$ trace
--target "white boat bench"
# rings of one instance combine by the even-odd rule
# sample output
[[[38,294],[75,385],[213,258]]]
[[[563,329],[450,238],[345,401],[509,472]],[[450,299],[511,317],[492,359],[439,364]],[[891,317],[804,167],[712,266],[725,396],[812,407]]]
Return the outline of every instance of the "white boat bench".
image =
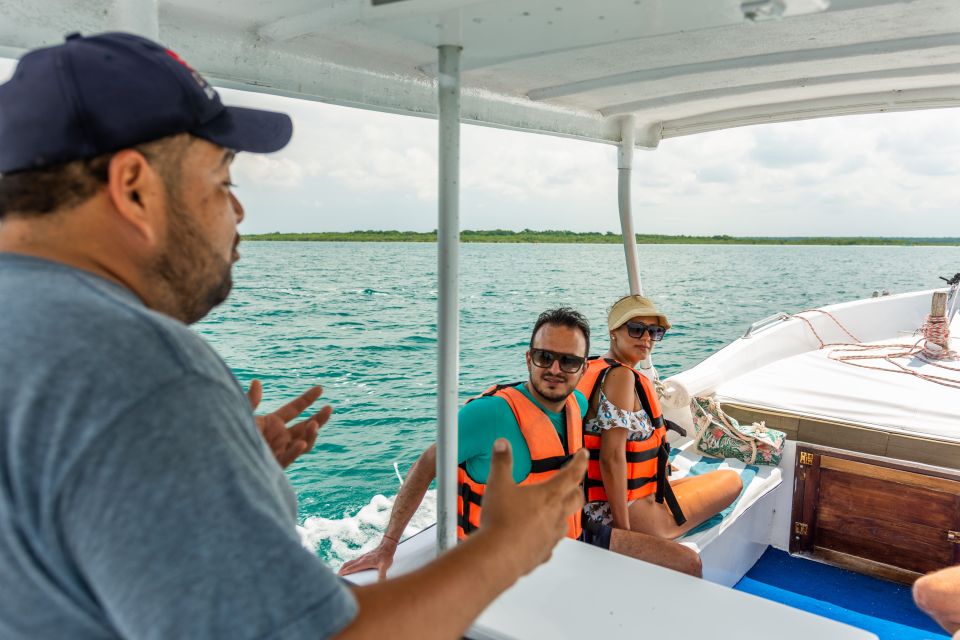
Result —
[[[705,579],[726,586],[732,586],[737,583],[763,553],[771,540],[777,501],[776,491],[783,483],[783,465],[789,465],[792,470],[792,456],[785,455],[781,466],[747,465],[739,460],[710,458],[696,452],[692,439],[673,443],[674,450],[680,450],[671,460],[675,470],[671,477],[675,479],[722,469],[733,470],[741,476],[744,486],[739,497],[732,507],[677,540],[700,554]]]

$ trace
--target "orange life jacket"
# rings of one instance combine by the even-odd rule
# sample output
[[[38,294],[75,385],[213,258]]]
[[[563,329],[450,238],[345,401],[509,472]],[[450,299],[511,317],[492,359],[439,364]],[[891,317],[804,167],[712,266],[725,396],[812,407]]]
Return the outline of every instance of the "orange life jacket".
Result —
[[[573,393],[566,399],[564,407],[566,413],[567,447],[564,447],[553,424],[547,415],[515,387],[521,383],[509,385],[498,385],[486,391],[482,396],[494,396],[502,398],[508,403],[517,421],[531,454],[531,471],[520,484],[524,485],[544,482],[553,476],[572,455],[582,447],[582,426],[581,409]],[[458,538],[462,539],[480,526],[482,499],[487,485],[475,481],[468,474],[465,463],[461,463],[458,468]],[[578,539],[581,533],[581,515],[579,511],[568,518],[568,537]]]
[[[663,417],[656,392],[651,382],[638,371],[615,360],[596,357],[588,358],[587,369],[577,387],[592,404],[596,404],[602,382],[611,369],[624,366],[634,374],[636,391],[642,407],[651,419],[654,429],[650,437],[640,441],[627,440],[625,450],[627,469],[627,500],[632,501],[655,493],[657,503],[666,502],[678,526],[687,521],[668,481],[670,446],[666,438],[667,424]],[[603,481],[600,462],[601,438],[599,434],[584,432],[583,443],[590,453],[587,476],[584,486],[586,501],[608,501]]]

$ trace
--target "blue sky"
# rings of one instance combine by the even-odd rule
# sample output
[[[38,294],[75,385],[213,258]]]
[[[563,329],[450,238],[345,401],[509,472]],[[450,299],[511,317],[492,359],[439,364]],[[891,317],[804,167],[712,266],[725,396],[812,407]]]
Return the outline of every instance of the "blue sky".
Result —
[[[960,236],[960,109],[833,118],[744,128],[667,140],[655,151],[637,151],[633,183],[636,231],[672,234]],[[224,102],[289,112],[294,121],[294,139],[284,151],[267,156],[242,154],[235,163],[234,180],[248,213],[242,232],[392,229],[425,231],[436,228],[437,133],[434,120],[380,113],[259,94],[222,90]],[[619,225],[616,196],[616,150],[611,146],[467,125],[462,129],[461,224],[465,229],[567,229],[577,231],[618,231]],[[9,61],[0,61],[0,77],[5,79],[13,67]]]

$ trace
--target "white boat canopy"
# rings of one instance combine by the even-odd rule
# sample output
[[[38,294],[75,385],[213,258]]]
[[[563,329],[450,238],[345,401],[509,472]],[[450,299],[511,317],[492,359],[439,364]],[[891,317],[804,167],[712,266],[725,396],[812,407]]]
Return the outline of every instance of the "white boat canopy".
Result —
[[[0,55],[15,57],[26,49],[61,41],[65,33],[125,29],[155,37],[178,51],[217,85],[399,113],[436,117],[437,45],[462,45],[462,121],[617,144],[621,141],[620,115],[636,116],[636,146],[653,148],[664,138],[743,125],[837,115],[955,106],[960,104],[960,3],[952,0],[627,0],[295,0],[129,0],[0,0]]]

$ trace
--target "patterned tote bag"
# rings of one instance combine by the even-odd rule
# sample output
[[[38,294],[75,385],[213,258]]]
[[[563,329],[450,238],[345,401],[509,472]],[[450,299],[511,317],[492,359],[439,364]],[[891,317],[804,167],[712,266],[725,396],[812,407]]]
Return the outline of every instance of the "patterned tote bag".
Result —
[[[698,450],[706,456],[721,458],[736,458],[748,464],[758,464],[776,466],[780,464],[785,438],[784,432],[766,427],[763,421],[747,426],[740,425],[737,420],[725,414],[714,397],[696,397],[691,400],[691,410],[696,430],[696,442]]]

